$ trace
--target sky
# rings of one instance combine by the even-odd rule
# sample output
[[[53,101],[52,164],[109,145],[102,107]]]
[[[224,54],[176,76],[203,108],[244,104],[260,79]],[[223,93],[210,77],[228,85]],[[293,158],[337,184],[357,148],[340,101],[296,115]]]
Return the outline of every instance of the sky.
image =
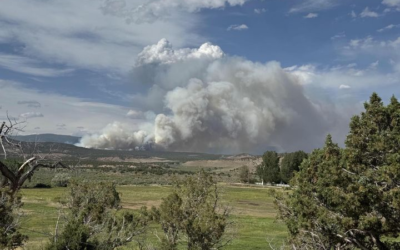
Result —
[[[109,149],[135,149],[151,147],[162,150],[207,152],[212,153],[259,153],[271,149],[283,152],[301,150],[309,151],[321,145],[329,132],[337,143],[343,145],[351,116],[360,113],[372,92],[377,92],[385,102],[400,92],[400,0],[185,0],[23,0],[17,1],[3,0],[0,10],[0,117],[3,121],[8,116],[23,123],[23,134],[50,133],[83,136],[80,146]]]

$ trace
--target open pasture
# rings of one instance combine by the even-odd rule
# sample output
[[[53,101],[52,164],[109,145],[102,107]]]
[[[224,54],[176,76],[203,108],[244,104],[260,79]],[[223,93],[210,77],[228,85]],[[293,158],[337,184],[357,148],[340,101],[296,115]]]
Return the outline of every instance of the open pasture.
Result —
[[[234,225],[228,233],[233,239],[232,243],[225,249],[270,249],[269,243],[276,246],[281,245],[286,236],[286,229],[282,222],[276,221],[276,211],[273,203],[273,199],[269,193],[269,188],[257,187],[239,187],[222,184],[220,186],[222,201],[223,203],[232,207],[232,218]],[[59,214],[59,199],[66,196],[68,192],[68,188],[50,188],[48,189],[25,189],[21,190],[24,204],[23,209],[25,215],[21,220],[23,231],[30,237],[25,249],[42,249],[55,229],[57,218]],[[136,210],[143,206],[158,206],[161,202],[163,197],[167,196],[172,189],[168,186],[119,186],[118,191],[120,192],[123,208]],[[151,244],[156,244],[157,239],[154,235],[159,228],[151,225],[148,231],[148,239]],[[136,249],[133,243],[125,249]]]

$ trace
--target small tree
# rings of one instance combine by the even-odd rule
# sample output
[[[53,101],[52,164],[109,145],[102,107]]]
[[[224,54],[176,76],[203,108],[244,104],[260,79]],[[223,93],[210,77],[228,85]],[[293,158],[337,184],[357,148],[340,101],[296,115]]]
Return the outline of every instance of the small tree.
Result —
[[[282,160],[281,161],[280,168],[280,172],[281,180],[285,183],[289,183],[289,181],[293,178],[294,174],[294,172],[298,172],[301,164],[303,160],[307,158],[308,155],[305,152],[301,151],[296,151],[298,152],[289,153],[285,154]]]
[[[250,171],[248,166],[242,166],[239,170],[239,177],[241,182],[245,183],[249,183],[250,181]]]
[[[280,181],[280,180],[279,157],[277,153],[273,151],[266,151],[262,157],[263,161],[257,168],[256,173],[259,177],[263,183],[270,183],[272,184],[281,182]]]
[[[162,240],[162,249],[177,249],[179,240],[185,239],[188,250],[200,250],[219,249],[230,243],[223,238],[226,228],[229,224],[229,209],[220,205],[220,199],[217,184],[213,181],[212,177],[203,171],[202,171],[194,177],[188,177],[185,181],[175,183],[173,193],[164,199],[159,209],[152,208],[155,220],[160,224],[165,236]]]
[[[160,224],[161,228],[164,232],[164,236],[161,240],[161,249],[166,250],[173,250],[177,249],[178,245],[179,237],[183,230],[181,224],[183,220],[182,203],[183,202],[181,198],[176,192],[163,199],[159,209],[152,207],[152,211],[153,219]]]
[[[134,240],[134,237],[138,236],[144,233],[147,223],[147,215],[145,209],[139,216],[135,216],[127,212],[120,214],[116,213],[120,207],[120,198],[115,185],[116,184],[99,182],[98,183],[86,182],[79,183],[77,182],[71,182],[70,187],[70,197],[67,204],[69,210],[65,219],[65,225],[60,234],[56,233],[49,244],[45,249],[52,250],[84,250],[95,249],[110,250]]]
[[[296,187],[288,197],[278,196],[276,201],[278,205],[280,218],[286,222],[289,230],[290,240],[294,249],[400,249],[399,243],[391,239],[399,236],[400,230],[400,169],[400,105],[396,98],[392,98],[390,104],[385,107],[378,95],[374,93],[371,97],[369,103],[364,103],[365,111],[359,116],[353,117],[350,124],[350,132],[346,140],[346,149],[341,149],[332,142],[331,136],[327,137],[324,148],[315,150],[302,164],[299,172],[293,180]]]

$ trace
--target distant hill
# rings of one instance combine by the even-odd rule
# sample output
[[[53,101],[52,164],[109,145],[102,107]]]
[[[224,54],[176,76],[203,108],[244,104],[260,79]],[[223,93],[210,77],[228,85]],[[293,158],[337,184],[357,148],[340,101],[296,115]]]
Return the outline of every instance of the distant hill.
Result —
[[[22,141],[22,146],[26,152],[34,152],[45,154],[54,154],[61,158],[64,161],[80,159],[82,163],[99,159],[103,162],[109,160],[114,161],[110,159],[116,157],[121,159],[116,162],[118,162],[132,158],[139,158],[143,159],[150,158],[161,158],[167,160],[183,162],[201,160],[216,160],[221,158],[221,155],[204,153],[182,152],[157,151],[153,150],[148,151],[124,150],[110,150],[86,148],[73,145],[74,141],[76,144],[80,139],[79,137],[58,135],[49,134],[49,137],[43,136],[47,134],[41,134],[39,135],[16,136],[12,139]],[[9,155],[14,157],[20,155],[20,152],[11,147],[7,144],[4,145]],[[66,141],[69,143],[61,142],[53,142],[56,140]]]
[[[80,142],[81,137],[71,136],[67,135],[47,134],[38,134],[34,135],[29,135],[13,136],[12,138],[19,141],[30,142],[51,142],[56,143],[75,144]]]

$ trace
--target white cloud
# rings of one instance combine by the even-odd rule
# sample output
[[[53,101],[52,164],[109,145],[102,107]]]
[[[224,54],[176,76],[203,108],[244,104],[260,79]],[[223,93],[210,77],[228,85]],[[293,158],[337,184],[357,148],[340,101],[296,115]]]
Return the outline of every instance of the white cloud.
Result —
[[[377,60],[377,61],[370,64],[369,69],[373,69],[373,70],[377,68],[379,65],[379,60]]]
[[[356,18],[357,16],[357,15],[354,10],[350,13],[350,15],[352,18]]]
[[[331,40],[341,39],[346,37],[346,34],[344,32],[340,32],[342,33],[339,33],[331,37]]]
[[[304,12],[317,11],[326,10],[334,7],[338,5],[339,5],[340,1],[338,0],[301,0],[300,3],[290,9],[289,13],[300,12]]]
[[[13,117],[17,117],[21,114],[20,118],[27,118],[40,117],[40,119],[28,119],[25,124],[24,133],[29,134],[36,133],[35,127],[39,127],[47,133],[60,133],[56,124],[69,124],[63,131],[64,134],[73,134],[80,131],[77,127],[85,127],[88,132],[94,132],[98,131],[111,121],[117,120],[123,123],[129,123],[133,121],[125,116],[129,110],[128,107],[92,102],[78,98],[65,96],[63,95],[40,91],[26,87],[22,84],[3,80],[0,80],[0,88],[2,93],[0,103],[4,107],[0,111],[0,121],[6,118],[6,113]],[[25,105],[17,105],[18,101],[25,102],[20,100],[38,100],[41,104],[40,112],[31,111],[32,107],[28,107]],[[136,126],[130,125],[134,128]]]
[[[312,79],[314,78],[316,69],[317,68],[313,65],[309,64],[307,65],[303,65],[299,66],[295,65],[290,67],[285,68],[286,71],[291,73],[297,77],[299,81],[300,84],[305,85],[312,83]]]
[[[44,117],[44,115],[42,113],[38,112],[26,112],[28,113],[23,113],[19,115],[20,118],[25,119],[37,118]]]
[[[235,24],[236,25],[232,25],[227,28],[228,31],[233,30],[240,31],[249,29],[249,27],[247,25],[243,24],[239,25]]]
[[[0,54],[0,67],[13,71],[26,74],[35,76],[48,77],[55,77],[65,75],[70,73],[74,71],[73,69],[57,69],[42,67],[39,66],[40,62],[36,60],[26,57],[1,53]]]
[[[368,36],[368,37],[361,39],[351,39],[349,42],[347,47],[344,48],[348,49],[358,49],[367,50],[377,45],[377,43],[372,36]]]
[[[227,6],[241,6],[250,0],[214,0],[210,1],[198,0],[193,0],[189,1],[185,0],[150,0],[138,5],[129,7],[127,3],[123,0],[106,0],[102,8],[104,13],[119,16],[126,18],[127,22],[141,23],[146,22],[154,22],[155,20],[169,16],[173,13],[180,10],[190,12],[197,12],[202,9],[214,9],[223,8]]]
[[[361,17],[364,18],[368,17],[371,18],[375,18],[379,17],[379,14],[376,12],[369,10],[369,7],[366,7],[360,14]]]
[[[384,69],[387,71],[385,74],[376,72],[376,75],[380,74],[382,83],[392,83],[398,81],[400,77],[400,36],[396,39],[378,40],[370,36],[364,38],[360,39],[356,39],[349,41],[348,45],[344,46],[341,50],[342,57],[347,59],[356,60],[360,59],[365,62],[366,59],[370,60],[370,65],[368,66],[368,70],[373,71],[378,71],[378,67],[378,64],[384,66],[379,68]],[[365,80],[369,82],[370,78]]]
[[[102,0],[85,1],[76,0],[60,1],[23,0],[19,1],[5,0],[0,9],[0,43],[17,43],[22,45],[25,49],[15,52],[48,64],[102,71],[107,73],[111,71],[120,73],[129,71],[135,62],[135,55],[145,46],[158,41],[160,36],[167,37],[178,46],[197,43],[203,39],[192,32],[199,22],[198,15],[191,15],[181,12],[174,12],[173,16],[160,20],[156,20],[152,23],[132,24],[127,24],[124,18],[111,15],[105,15],[100,8],[103,2]],[[17,64],[25,66],[22,70],[26,73],[46,76],[64,73],[53,69],[35,69],[39,67],[31,61],[27,61],[22,57],[16,57],[17,63],[10,65],[10,59],[3,60],[3,64],[14,70],[18,70]],[[146,2],[141,0],[133,0],[128,3],[136,7]]]
[[[353,60],[360,58],[364,60],[367,58],[376,63],[371,63],[370,68],[373,69],[378,67],[378,63],[386,64],[385,67],[392,74],[387,74],[387,76],[394,80],[400,76],[394,74],[396,73],[400,73],[400,36],[396,39],[390,40],[378,40],[372,37],[373,36],[369,36],[361,39],[354,39],[349,41],[348,45],[344,46],[341,51],[343,58],[349,58]]]
[[[140,119],[144,118],[144,116],[143,112],[135,110],[129,110],[127,114],[125,115],[128,117],[132,119]]]
[[[177,50],[173,49],[170,43],[167,39],[161,39],[157,44],[153,45],[146,46],[143,51],[138,54],[136,61],[136,66],[141,66],[141,65],[157,63],[164,64],[170,64],[189,59],[210,59],[221,58],[224,54],[220,47],[213,45],[209,43],[205,43],[197,49],[179,49]]]
[[[264,8],[258,8],[254,9],[254,12],[257,14],[261,14],[266,12],[267,10]]]
[[[373,36],[369,36],[361,39],[354,39],[349,41],[348,45],[343,47],[342,54],[347,56],[351,56],[353,57],[362,54],[367,54],[382,58],[391,58],[394,60],[400,60],[400,36],[396,39],[392,40],[375,40]]]
[[[367,68],[360,68],[355,64],[341,65],[329,68],[319,68],[313,65],[294,66],[284,69],[297,76],[301,84],[306,86],[310,86],[333,90],[338,88],[343,90],[344,86],[351,86],[351,88],[360,90],[375,89],[384,86],[392,85],[393,86],[397,83],[397,79],[400,75],[400,72],[382,73],[376,70],[379,63],[379,61],[371,63]]]
[[[339,89],[349,89],[352,88],[348,85],[343,85],[343,84],[339,86]]]
[[[400,0],[383,0],[382,3],[388,6],[393,7],[400,7]]]
[[[309,13],[308,15],[304,16],[304,18],[309,19],[315,18],[319,16],[318,15],[317,13]]]
[[[400,25],[388,24],[390,25],[388,25],[385,27],[377,30],[378,32],[382,32],[390,30],[394,28],[396,28],[400,27]]]

